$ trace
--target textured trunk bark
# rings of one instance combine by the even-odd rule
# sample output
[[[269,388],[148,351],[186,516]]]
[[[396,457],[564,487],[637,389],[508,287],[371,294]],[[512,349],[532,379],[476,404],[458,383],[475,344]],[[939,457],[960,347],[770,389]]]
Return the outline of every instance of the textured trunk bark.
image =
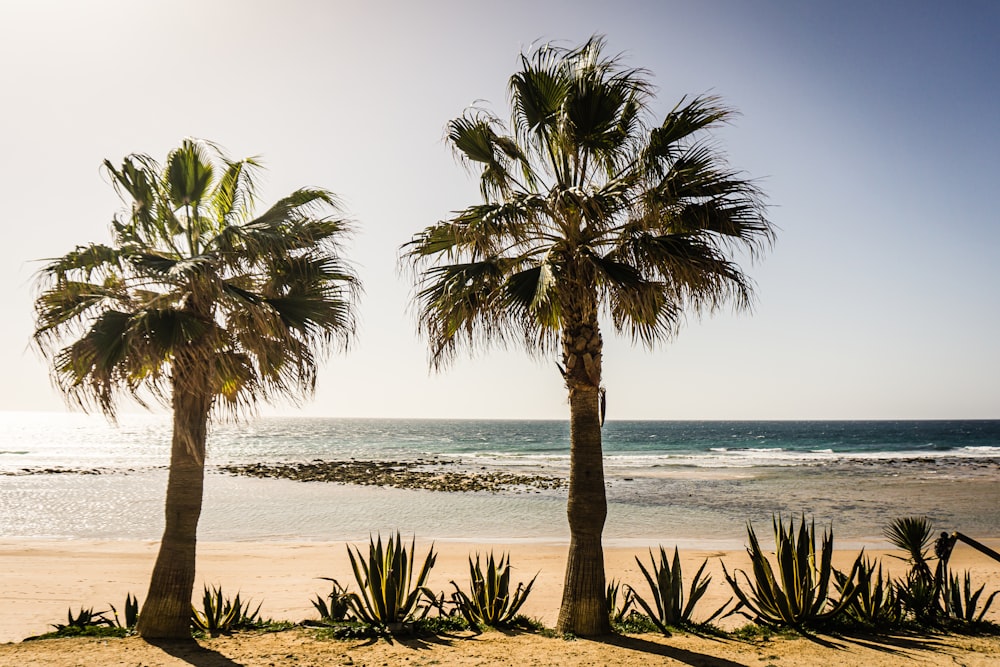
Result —
[[[143,638],[190,638],[191,604],[195,573],[197,528],[203,499],[205,449],[208,416],[212,399],[208,384],[204,360],[179,360],[175,364],[175,375],[173,383],[173,429],[170,464],[165,505],[165,528],[146,597],[136,629]]]
[[[571,442],[570,481],[567,509],[571,538],[561,606],[556,629],[562,632],[586,637],[610,633],[610,623],[605,600],[606,594],[602,539],[607,512],[601,432],[600,397],[602,342],[597,320],[596,297],[589,286],[578,301],[563,306],[567,316],[562,334],[563,354],[570,405],[570,438]]]
[[[562,601],[557,626],[559,631],[584,636],[607,634],[611,630],[605,602],[606,591],[602,541],[602,534],[607,512],[599,415],[599,395],[597,387],[578,387],[570,389],[571,421],[571,447],[570,484],[567,511],[571,536]]]

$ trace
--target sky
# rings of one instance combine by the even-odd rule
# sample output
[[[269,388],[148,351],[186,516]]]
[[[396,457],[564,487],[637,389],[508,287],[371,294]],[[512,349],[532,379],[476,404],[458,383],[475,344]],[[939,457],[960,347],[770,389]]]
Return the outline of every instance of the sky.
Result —
[[[262,408],[260,413],[341,417],[566,419],[566,394],[553,359],[538,359],[521,350],[480,349],[436,373],[428,367],[427,344],[416,333],[410,276],[398,269],[398,248],[421,229],[478,200],[478,186],[443,143],[444,125],[474,103],[508,117],[506,85],[521,52],[547,40],[575,46],[597,33],[631,66],[647,68],[657,91],[652,111],[661,117],[685,95],[717,94],[741,116],[714,136],[732,164],[763,187],[779,234],[772,250],[746,270],[758,287],[753,313],[690,317],[677,338],[650,351],[605,329],[604,377],[610,419],[895,419],[1000,418],[1000,214],[995,197],[1000,181],[1000,3],[990,0],[960,2],[636,1],[383,2],[373,1],[152,0],[4,0],[0,5],[0,181],[5,223],[1,249],[0,410],[63,411],[70,409],[51,383],[46,360],[30,345],[38,260],[63,254],[79,243],[110,240],[109,222],[121,205],[99,165],[137,151],[161,159],[186,136],[210,139],[234,157],[260,155],[266,166],[261,191],[263,207],[300,186],[321,186],[338,193],[358,230],[346,249],[365,285],[353,348],[324,361],[314,398]]]

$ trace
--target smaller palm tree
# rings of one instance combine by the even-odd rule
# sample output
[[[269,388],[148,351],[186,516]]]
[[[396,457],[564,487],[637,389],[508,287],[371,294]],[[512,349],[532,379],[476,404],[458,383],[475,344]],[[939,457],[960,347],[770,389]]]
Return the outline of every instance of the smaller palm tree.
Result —
[[[202,141],[184,140],[162,167],[147,155],[128,155],[119,168],[105,160],[105,168],[127,208],[112,221],[113,245],[87,243],[50,262],[40,271],[41,292],[36,301],[35,343],[52,359],[55,381],[63,392],[85,409],[95,406],[114,419],[119,396],[128,394],[144,404],[151,396],[173,407],[173,431],[163,539],[137,629],[143,637],[189,637],[197,526],[202,504],[207,426],[211,411],[237,415],[276,395],[294,397],[314,391],[319,354],[336,344],[346,345],[354,329],[354,303],[361,284],[339,254],[339,241],[349,230],[330,191],[300,188],[254,217],[256,159],[230,160],[217,147]]]

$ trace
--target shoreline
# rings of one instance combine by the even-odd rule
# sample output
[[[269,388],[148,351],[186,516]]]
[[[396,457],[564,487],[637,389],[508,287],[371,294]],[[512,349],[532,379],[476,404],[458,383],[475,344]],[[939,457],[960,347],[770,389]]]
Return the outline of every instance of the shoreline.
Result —
[[[119,606],[129,592],[144,600],[159,541],[143,540],[58,540],[1,538],[0,549],[0,643],[15,642],[50,630],[49,624],[64,620],[68,608]],[[367,541],[288,542],[200,541],[198,551],[195,598],[203,585],[221,585],[225,593],[260,602],[262,617],[298,622],[316,616],[310,600],[328,594],[330,585],[319,577],[333,577],[353,590],[357,588],[346,552],[347,543],[367,547]],[[467,586],[469,556],[490,551],[511,553],[512,585],[538,575],[533,591],[521,612],[551,627],[556,623],[568,545],[554,543],[466,542],[434,541],[434,549],[438,556],[428,582],[431,590],[451,592],[450,580]],[[704,559],[709,559],[705,572],[713,577],[709,590],[697,609],[706,614],[732,595],[722,575],[722,561],[730,571],[750,567],[745,549],[717,549],[708,543],[698,548],[680,548],[685,585]],[[618,580],[649,596],[635,557],[649,567],[649,548],[605,546],[606,578]],[[1000,564],[970,548],[960,546],[954,550],[950,564],[953,572],[970,571],[975,586],[985,585],[987,593],[1000,589]],[[903,566],[897,550],[865,549],[866,554],[879,559],[894,574]],[[834,566],[847,568],[859,551],[835,543]],[[433,541],[417,536],[415,561],[422,562]],[[718,624],[731,629],[747,622],[737,615]],[[986,619],[1000,622],[1000,604],[991,608]],[[760,535],[765,551],[773,548],[769,531]],[[1000,537],[981,540],[993,548],[1000,548]],[[674,544],[663,544],[669,555]],[[403,533],[408,546],[413,535]]]
[[[677,468],[664,477],[661,469],[613,470],[607,476],[608,518],[604,529],[605,544],[632,548],[658,544],[733,549],[743,545],[749,520],[760,534],[770,532],[771,516],[814,518],[819,529],[834,528],[837,546],[888,546],[881,532],[893,517],[927,516],[938,531],[959,531],[974,537],[1000,536],[1000,516],[991,510],[1000,505],[999,463],[965,459],[944,464],[933,458],[933,464],[913,461],[897,465],[803,466],[743,468]],[[509,468],[514,477],[496,476],[497,467],[441,466],[400,472],[406,487],[299,481],[280,477],[235,476],[211,465],[206,474],[205,496],[199,534],[202,541],[255,541],[322,542],[332,540],[363,540],[371,533],[397,530],[454,542],[567,543],[566,487],[553,488],[550,470]],[[3,535],[10,538],[157,540],[162,532],[165,467],[108,474],[40,474],[3,477],[5,492],[0,498]],[[372,465],[361,461],[350,474],[364,474]],[[462,473],[465,477],[449,477],[441,473]]]

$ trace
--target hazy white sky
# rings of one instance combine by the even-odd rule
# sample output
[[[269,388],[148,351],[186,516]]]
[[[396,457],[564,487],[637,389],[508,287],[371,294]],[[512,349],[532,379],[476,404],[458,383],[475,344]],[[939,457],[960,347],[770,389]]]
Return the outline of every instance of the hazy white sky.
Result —
[[[478,99],[506,117],[506,82],[521,50],[542,39],[577,44],[596,32],[607,35],[609,49],[652,71],[660,116],[686,94],[716,92],[743,115],[719,136],[734,166],[761,180],[780,231],[776,247],[750,272],[759,285],[756,313],[690,321],[677,340],[651,352],[606,333],[605,378],[612,419],[1000,418],[1000,224],[996,195],[1000,188],[1000,2],[936,2],[588,1],[430,2],[252,1],[6,0],[0,4],[0,172],[5,224],[0,260],[4,322],[0,335],[0,410],[65,410],[42,359],[31,347],[34,260],[62,254],[78,243],[108,239],[108,223],[121,204],[99,170],[100,161],[143,151],[160,160],[186,135],[212,139],[234,156],[262,155],[266,164],[263,205],[299,186],[319,185],[339,193],[360,229],[350,248],[366,288],[355,349],[324,364],[316,398],[303,406],[302,413],[333,416],[564,418],[569,410],[553,360],[536,360],[519,350],[482,352],[433,375],[407,306],[412,286],[397,269],[397,249],[416,231],[477,199],[477,185],[454,160],[442,140],[444,124]]]

